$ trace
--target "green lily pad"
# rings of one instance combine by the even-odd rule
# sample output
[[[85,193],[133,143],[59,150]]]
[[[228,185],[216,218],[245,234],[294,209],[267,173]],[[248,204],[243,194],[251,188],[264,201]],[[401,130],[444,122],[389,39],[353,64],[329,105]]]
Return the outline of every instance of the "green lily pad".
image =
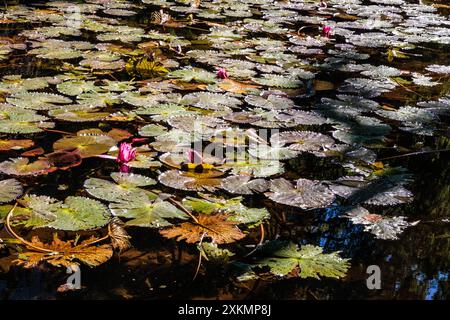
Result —
[[[60,95],[48,93],[40,92],[24,92],[15,94],[7,98],[7,102],[15,106],[26,109],[41,110],[49,110],[53,109],[58,108],[58,105],[73,103],[71,99]]]
[[[276,202],[292,206],[299,207],[305,210],[312,209],[323,208],[329,206],[335,199],[334,193],[325,185],[318,181],[303,179],[297,180],[296,186],[293,186],[291,182],[283,178],[279,178],[271,181],[270,188],[270,192],[266,193],[267,197]]]
[[[132,219],[126,222],[126,225],[130,226],[134,226],[154,228],[159,228],[173,225],[167,219],[180,219],[185,220],[190,217],[170,203],[165,201],[153,202],[144,198],[139,198],[131,202],[128,201],[115,203],[111,203],[109,207],[114,216]]]
[[[4,203],[12,201],[16,199],[20,196],[21,196],[23,192],[23,188],[21,183],[15,179],[9,179],[5,180],[0,180],[0,203]]]
[[[27,226],[38,227],[47,227],[59,230],[74,231],[88,230],[104,226],[109,222],[111,215],[107,207],[98,201],[88,198],[71,196],[66,198],[64,203],[50,197],[30,195],[19,201],[25,208],[29,209],[28,219],[22,222]]]
[[[119,202],[124,201],[133,202],[142,198],[153,200],[157,198],[156,194],[138,187],[142,186],[146,186],[154,184],[154,180],[150,178],[136,174],[116,173],[111,174],[116,183],[107,180],[96,178],[87,179],[84,183],[84,187],[89,194],[99,199],[111,202]]]
[[[186,67],[186,68],[178,70],[173,71],[168,74],[167,77],[180,79],[181,81],[188,82],[211,83],[216,83],[216,75],[213,73],[200,68]]]
[[[257,265],[261,267],[269,267],[271,273],[278,276],[285,276],[297,269],[299,278],[313,278],[320,279],[320,277],[341,278],[345,276],[349,266],[348,259],[343,259],[335,252],[327,254],[323,253],[323,248],[311,245],[303,245],[300,250],[297,245],[291,242],[275,240],[269,242],[262,247],[258,252],[263,255],[267,256],[257,260]]]

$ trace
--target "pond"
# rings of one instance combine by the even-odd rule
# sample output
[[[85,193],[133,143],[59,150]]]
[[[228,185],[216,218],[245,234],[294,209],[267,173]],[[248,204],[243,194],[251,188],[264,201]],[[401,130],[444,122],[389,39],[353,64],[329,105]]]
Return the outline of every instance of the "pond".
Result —
[[[450,6],[444,1],[389,0],[270,1],[262,0],[140,0],[94,0],[86,1],[4,1],[0,21],[0,299],[399,299],[448,300],[450,195],[450,80]]]

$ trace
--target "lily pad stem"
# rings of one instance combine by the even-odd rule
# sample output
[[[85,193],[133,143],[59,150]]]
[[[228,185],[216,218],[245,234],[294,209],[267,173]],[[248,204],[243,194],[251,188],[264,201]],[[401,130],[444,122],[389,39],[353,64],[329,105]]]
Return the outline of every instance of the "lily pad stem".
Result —
[[[12,215],[14,210],[17,206],[17,202],[13,207],[8,213],[6,217],[5,225],[8,232],[14,237],[27,246],[41,252],[50,253],[55,253],[55,251],[35,246],[30,242],[24,239],[15,233],[10,224],[10,219]]]

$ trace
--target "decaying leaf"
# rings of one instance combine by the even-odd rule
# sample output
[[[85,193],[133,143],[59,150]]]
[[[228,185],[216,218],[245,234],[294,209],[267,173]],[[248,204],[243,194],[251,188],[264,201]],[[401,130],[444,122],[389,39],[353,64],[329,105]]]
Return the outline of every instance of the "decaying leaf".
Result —
[[[126,231],[124,227],[124,223],[118,218],[117,217],[113,217],[110,222],[108,227],[109,233],[109,234],[113,248],[119,251],[119,253],[128,249],[132,246],[129,240],[131,238]]]
[[[58,235],[55,232],[52,243],[42,243],[38,236],[34,236],[31,241],[32,247],[28,247],[28,251],[19,254],[17,263],[27,268],[35,267],[40,263],[44,261],[56,267],[69,267],[80,262],[91,267],[96,267],[106,262],[112,257],[113,251],[111,245],[107,244],[96,246],[90,244],[98,238],[92,237],[78,244],[75,240],[64,241],[59,239]],[[35,247],[42,248],[46,251],[37,251]]]
[[[197,216],[198,222],[186,222],[174,227],[162,230],[160,232],[165,238],[174,238],[178,241],[184,240],[188,243],[196,243],[201,241],[204,237],[211,238],[213,242],[218,244],[231,243],[241,239],[246,235],[242,233],[237,226],[238,222],[230,221],[228,219],[229,215],[219,213],[217,214],[202,214]]]

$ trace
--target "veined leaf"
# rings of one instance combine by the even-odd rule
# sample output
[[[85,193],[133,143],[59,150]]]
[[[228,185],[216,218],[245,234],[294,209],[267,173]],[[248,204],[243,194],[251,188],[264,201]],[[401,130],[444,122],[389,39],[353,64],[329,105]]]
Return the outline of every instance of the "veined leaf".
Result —
[[[113,251],[111,245],[107,244],[96,246],[89,245],[98,238],[92,237],[83,241],[79,244],[76,244],[74,240],[66,241],[61,241],[55,232],[52,243],[48,244],[45,244],[36,236],[32,238],[31,243],[36,247],[42,248],[47,250],[51,250],[51,252],[42,252],[30,247],[28,251],[21,253],[16,261],[20,265],[22,265],[26,268],[31,268],[37,266],[39,263],[44,261],[56,267],[71,267],[74,265],[78,265],[80,262],[91,267],[95,267],[104,263],[112,257]]]
[[[344,259],[338,256],[337,252],[326,254],[323,253],[323,248],[311,245],[304,245],[299,249],[295,243],[276,240],[266,243],[259,251],[259,253],[266,256],[257,260],[257,266],[266,266],[270,268],[270,272],[278,276],[286,276],[298,268],[298,277],[302,278],[306,278],[310,277],[318,279],[321,277],[339,278],[344,277],[349,267],[348,259]]]

